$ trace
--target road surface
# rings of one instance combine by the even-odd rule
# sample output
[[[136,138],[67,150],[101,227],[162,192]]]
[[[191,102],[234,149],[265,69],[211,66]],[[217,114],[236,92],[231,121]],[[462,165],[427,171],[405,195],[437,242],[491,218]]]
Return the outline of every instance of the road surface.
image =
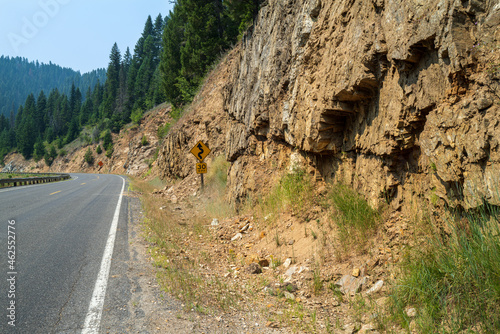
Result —
[[[4,189],[0,189],[0,315],[0,333],[79,333],[87,326],[83,333],[93,333],[93,326],[99,326],[99,313],[107,286],[107,273],[103,272],[112,261],[110,252],[115,243],[109,235],[114,220],[117,229],[116,240],[121,240],[122,247],[114,247],[115,254],[125,247],[127,228],[127,198],[120,196],[125,186],[125,178],[114,175],[71,174],[71,180],[54,183]],[[102,260],[106,252],[109,259]]]

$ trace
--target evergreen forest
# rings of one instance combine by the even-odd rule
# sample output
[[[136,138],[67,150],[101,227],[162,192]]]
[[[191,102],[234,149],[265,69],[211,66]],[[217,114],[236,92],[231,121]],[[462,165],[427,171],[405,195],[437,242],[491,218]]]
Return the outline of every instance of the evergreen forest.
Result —
[[[86,139],[89,143],[102,141],[108,157],[112,152],[111,132],[117,133],[126,123],[139,122],[144,111],[167,101],[180,110],[193,99],[207,72],[222,55],[235,44],[245,31],[250,28],[257,15],[261,0],[176,0],[172,11],[164,19],[160,13],[154,20],[149,16],[145,23],[143,31],[132,52],[127,48],[123,53],[116,43],[112,46],[104,80],[100,79],[100,69],[79,77],[73,71],[73,78],[65,74],[70,69],[62,69],[52,64],[46,65],[29,62],[25,59],[2,57],[1,61],[19,63],[25,76],[15,84],[31,91],[17,109],[0,113],[0,163],[8,152],[17,151],[27,159],[32,157],[36,160],[44,158],[46,163],[50,165],[57,155],[64,151],[63,147],[79,137],[83,129],[87,129]],[[28,79],[40,75],[38,69],[47,65],[50,69],[48,76],[54,84],[50,89]],[[5,101],[14,102],[21,92],[5,95]],[[0,99],[4,91],[4,86],[0,86]]]

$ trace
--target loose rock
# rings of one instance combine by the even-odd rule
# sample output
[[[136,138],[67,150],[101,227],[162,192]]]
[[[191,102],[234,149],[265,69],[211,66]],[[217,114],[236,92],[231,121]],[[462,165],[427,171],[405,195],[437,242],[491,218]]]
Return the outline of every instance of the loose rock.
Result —
[[[344,294],[349,295],[353,295],[361,290],[362,286],[366,283],[366,277],[361,277],[357,278],[353,276],[349,275],[344,275],[340,280],[335,283],[336,285],[340,287],[340,291]]]
[[[379,291],[380,291],[384,284],[384,282],[383,280],[379,280],[368,290],[367,290],[366,294],[370,294],[375,293]]]
[[[231,238],[231,241],[235,241],[241,239],[242,239],[242,235],[241,233],[237,233],[236,235]]]
[[[417,316],[417,310],[414,308],[408,308],[406,312],[408,317],[413,318]]]
[[[251,274],[258,274],[262,273],[262,270],[259,264],[257,263],[250,263],[248,267],[247,268],[247,272]]]

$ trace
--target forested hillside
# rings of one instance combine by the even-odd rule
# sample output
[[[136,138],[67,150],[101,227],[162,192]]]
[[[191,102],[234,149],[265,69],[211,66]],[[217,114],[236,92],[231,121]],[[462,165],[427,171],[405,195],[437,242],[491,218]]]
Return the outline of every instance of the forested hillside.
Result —
[[[57,87],[47,91],[41,90],[38,94],[31,92],[13,116],[0,115],[0,159],[15,148],[26,158],[33,157],[37,160],[45,157],[46,164],[50,164],[58,154],[56,148],[60,149],[77,138],[85,127],[90,128],[92,133],[88,140],[95,141],[106,138],[105,148],[111,155],[110,131],[118,132],[123,125],[129,122],[133,107],[140,116],[142,110],[164,101],[158,94],[154,96],[153,92],[161,90],[151,88],[154,81],[160,83],[157,71],[161,46],[161,35],[165,23],[160,14],[154,23],[148,16],[143,33],[135,47],[133,56],[128,48],[122,56],[117,44],[112,45],[109,63],[104,80],[84,81],[88,77],[81,77],[79,88],[76,81],[71,83],[68,94]],[[155,72],[157,79],[153,80]]]
[[[182,106],[191,101],[208,70],[218,58],[236,42],[239,36],[252,22],[261,0],[233,1],[177,0],[173,12],[163,19],[160,13],[153,22],[151,15],[147,18],[142,35],[136,43],[133,53],[127,48],[123,54],[116,43],[112,47],[105,82],[97,81],[94,85],[87,76],[70,82],[69,93],[59,88],[38,91],[31,83],[19,83],[32,91],[15,113],[0,114],[0,163],[6,154],[17,149],[26,158],[44,159],[49,166],[57,154],[56,146],[60,149],[78,137],[84,128],[88,127],[86,141],[93,142],[105,141],[104,148],[109,156],[113,150],[109,132],[117,132],[130,121],[139,122],[144,111],[166,101],[171,103],[181,112]],[[25,65],[30,76],[39,76],[35,69],[43,65]],[[58,75],[49,73],[53,77]]]
[[[192,100],[207,71],[223,54],[228,49],[237,41],[239,35],[249,27],[257,14],[261,0],[233,0],[229,1],[215,0],[208,1],[192,0],[177,0],[172,14],[172,11],[163,33],[163,51],[161,63],[162,77],[167,100],[175,105],[181,105]]]
[[[50,63],[46,64],[28,60],[20,57],[10,57],[0,56],[0,114],[11,117],[10,112],[17,112],[17,108],[25,102],[27,96],[32,93],[38,95],[42,90],[47,92],[56,87],[63,94],[69,94],[73,83],[81,90],[85,90],[88,87],[94,87],[98,80],[104,82],[106,75],[105,69],[98,69],[82,75],[77,71]]]

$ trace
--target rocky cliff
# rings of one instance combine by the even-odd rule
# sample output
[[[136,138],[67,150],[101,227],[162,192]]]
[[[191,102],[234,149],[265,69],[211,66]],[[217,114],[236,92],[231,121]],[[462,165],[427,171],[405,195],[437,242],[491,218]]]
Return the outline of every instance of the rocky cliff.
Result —
[[[229,178],[230,196],[236,203],[253,191],[268,185],[277,170],[296,162],[320,181],[332,179],[350,184],[366,195],[375,206],[387,200],[396,209],[411,195],[426,197],[431,193],[452,205],[475,206],[481,197],[500,205],[500,146],[500,43],[500,2],[492,0],[478,1],[366,0],[270,0],[263,4],[252,28],[209,76],[187,115],[172,130],[161,149],[158,164],[163,177],[186,177],[194,172],[194,159],[188,151],[198,140],[204,140],[214,151],[215,155],[224,153],[231,166]],[[266,164],[268,173],[260,172],[259,166]]]

